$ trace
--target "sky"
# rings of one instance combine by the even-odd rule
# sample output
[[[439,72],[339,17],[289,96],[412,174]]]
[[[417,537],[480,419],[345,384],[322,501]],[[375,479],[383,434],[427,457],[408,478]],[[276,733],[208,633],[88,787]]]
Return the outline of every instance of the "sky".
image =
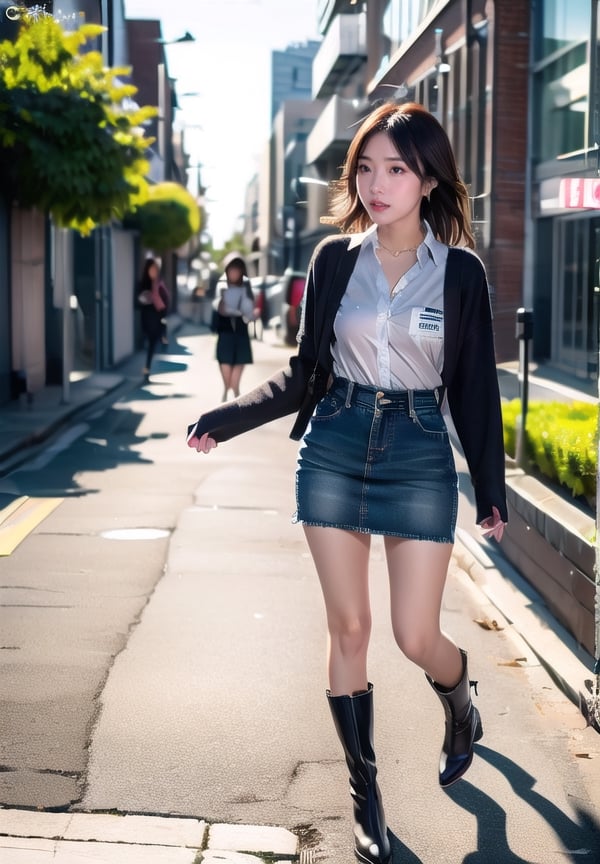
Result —
[[[200,163],[202,184],[206,187],[206,208],[209,214],[208,230],[215,246],[220,247],[233,233],[243,211],[246,186],[258,170],[259,160],[270,132],[271,51],[285,49],[289,44],[319,38],[316,22],[316,0],[153,0],[125,0],[126,18],[160,19],[164,40],[176,39],[189,30],[196,41],[166,46],[168,73],[174,79],[181,110],[176,111],[176,122],[184,128],[184,141],[192,163]]]

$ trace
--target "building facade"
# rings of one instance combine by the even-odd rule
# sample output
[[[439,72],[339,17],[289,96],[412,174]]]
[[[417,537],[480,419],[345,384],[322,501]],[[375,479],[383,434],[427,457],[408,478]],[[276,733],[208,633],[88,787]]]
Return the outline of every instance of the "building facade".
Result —
[[[288,101],[299,100],[303,101],[310,100],[312,96],[312,64],[319,45],[317,41],[310,40],[304,43],[296,43],[289,45],[284,51],[273,51],[271,57],[271,121],[273,121],[282,104]]]
[[[586,202],[561,198],[561,186],[566,181],[598,179],[600,166],[600,94],[598,0],[555,0],[532,5],[531,40],[529,175],[527,208],[528,218],[525,302],[535,310],[534,343],[536,356],[590,383],[598,381],[598,312],[600,273],[600,205],[592,200],[592,210],[582,205]]]
[[[356,124],[381,100],[418,101],[435,114],[447,130],[471,196],[477,250],[486,265],[492,293],[498,362],[517,359],[516,314],[520,307],[532,308],[534,319],[533,358],[540,363],[552,364],[591,389],[597,378],[600,217],[595,209],[564,205],[560,195],[561,181],[597,178],[600,167],[600,98],[598,0],[495,0],[367,0],[317,0],[316,13],[321,40],[312,65],[312,125],[304,143],[306,161],[301,175],[313,179],[302,196],[304,209],[296,225],[304,265],[312,239],[319,235],[319,219],[327,210],[326,182],[336,180]],[[279,180],[285,171],[281,149],[271,145],[269,175],[276,191],[268,209],[258,207],[259,230],[268,246],[278,249],[278,219],[286,203]]]

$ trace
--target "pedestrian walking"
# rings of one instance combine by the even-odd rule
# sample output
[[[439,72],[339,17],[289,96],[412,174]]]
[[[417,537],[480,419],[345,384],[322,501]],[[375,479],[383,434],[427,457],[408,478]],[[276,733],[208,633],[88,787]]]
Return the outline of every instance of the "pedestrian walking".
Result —
[[[371,624],[368,584],[370,535],[383,535],[390,586],[391,617],[395,639],[402,653],[421,668],[442,704],[446,724],[439,765],[439,782],[444,788],[457,781],[471,765],[474,744],[483,734],[479,712],[473,703],[466,654],[440,626],[442,596],[453,545],[458,502],[458,482],[444,414],[449,410],[466,457],[476,498],[477,520],[485,536],[501,538],[506,516],[503,434],[489,294],[484,267],[475,253],[466,187],[460,177],[448,137],[439,122],[419,104],[384,103],[363,121],[350,145],[327,221],[342,231],[318,244],[310,263],[298,354],[290,359],[289,367],[243,398],[209,411],[188,429],[187,445],[205,454],[221,442],[275,418],[298,412],[290,437],[300,441],[296,475],[297,522],[302,523],[323,591],[328,629],[328,702],[349,770],[354,812],[355,855],[361,863],[382,864],[390,860],[391,850],[377,777],[373,737],[373,687],[366,667]]]
[[[259,311],[255,307],[254,297],[244,258],[238,252],[232,252],[225,258],[223,275],[217,284],[212,327],[217,334],[216,355],[223,382],[223,402],[227,400],[230,390],[235,398],[240,395],[240,383],[244,366],[253,363],[253,357],[249,333],[248,324],[258,317]]]
[[[141,324],[146,344],[146,362],[142,371],[145,377],[149,377],[152,361],[159,341],[167,342],[166,329],[166,317],[170,301],[169,292],[164,282],[160,277],[160,265],[156,259],[149,257],[145,261],[138,289],[138,301],[141,311]]]

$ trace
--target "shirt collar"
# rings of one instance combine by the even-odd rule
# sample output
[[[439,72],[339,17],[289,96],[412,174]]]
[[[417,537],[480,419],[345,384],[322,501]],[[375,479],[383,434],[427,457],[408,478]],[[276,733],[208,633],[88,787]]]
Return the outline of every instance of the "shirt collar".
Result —
[[[435,238],[428,222],[424,220],[423,225],[425,229],[425,236],[422,243],[418,248],[417,255],[420,264],[423,265],[430,255],[437,267],[445,262],[447,247]],[[349,250],[354,248],[359,245],[370,246],[375,250],[377,238],[377,226],[373,225],[366,231],[352,235],[348,248]]]

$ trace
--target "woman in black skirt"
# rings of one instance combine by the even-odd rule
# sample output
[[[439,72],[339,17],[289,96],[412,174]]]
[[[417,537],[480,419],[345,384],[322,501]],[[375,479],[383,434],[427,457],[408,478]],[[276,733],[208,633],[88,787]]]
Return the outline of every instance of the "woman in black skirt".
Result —
[[[486,536],[501,538],[506,516],[502,422],[488,287],[483,265],[474,253],[467,192],[459,174],[447,135],[435,117],[417,104],[381,104],[360,126],[350,146],[328,220],[344,233],[323,240],[312,255],[297,354],[283,371],[244,398],[207,413],[188,429],[188,446],[204,453],[231,437],[287,413],[299,412],[291,436],[301,442],[296,477],[297,521],[302,523],[321,583],[327,613],[329,686],[327,697],[349,769],[355,821],[355,855],[362,863],[381,864],[391,857],[373,750],[373,687],[366,672],[371,623],[368,586],[368,568],[371,534],[383,535],[389,574],[393,631],[401,652],[420,667],[442,703],[446,722],[438,779],[444,788],[461,778],[472,762],[474,744],[483,734],[479,712],[472,702],[466,655],[440,627],[441,601],[453,544],[458,502],[457,476],[442,408],[447,404],[467,460],[476,500],[477,520]]]
[[[170,301],[169,291],[160,276],[160,261],[153,258],[146,258],[138,289],[138,301],[141,312],[141,324],[146,344],[146,361],[143,371],[144,378],[148,379],[152,362],[157,346],[163,334],[166,338],[166,318]]]
[[[252,289],[247,273],[246,263],[239,253],[233,252],[228,255],[224,262],[224,274],[217,284],[217,289],[212,328],[217,333],[216,354],[224,386],[222,401],[226,401],[229,391],[236,397],[240,395],[240,381],[244,366],[253,362],[253,358],[248,328],[248,323],[257,317]]]

